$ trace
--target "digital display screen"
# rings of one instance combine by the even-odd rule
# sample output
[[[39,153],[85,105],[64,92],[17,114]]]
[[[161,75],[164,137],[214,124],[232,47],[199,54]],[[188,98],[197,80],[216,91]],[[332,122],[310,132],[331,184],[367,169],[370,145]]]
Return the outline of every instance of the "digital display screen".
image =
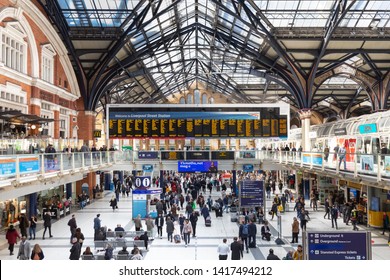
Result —
[[[218,172],[218,162],[216,161],[178,161],[178,172],[183,173],[192,173],[196,172],[209,173],[214,173]]]
[[[287,116],[283,115],[279,115],[279,108],[258,108],[255,110],[252,108],[244,109],[248,111],[187,111],[181,112],[170,109],[169,112],[140,111],[134,112],[124,108],[110,108],[108,119],[109,127],[109,138],[217,138],[225,137],[242,138],[267,137],[287,137],[288,129]]]

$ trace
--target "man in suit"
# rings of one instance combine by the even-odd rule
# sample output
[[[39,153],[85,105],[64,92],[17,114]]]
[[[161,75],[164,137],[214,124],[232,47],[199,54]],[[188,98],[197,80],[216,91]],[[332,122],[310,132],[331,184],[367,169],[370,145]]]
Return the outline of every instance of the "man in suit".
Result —
[[[234,260],[240,260],[243,255],[243,248],[242,243],[239,242],[237,237],[234,237],[233,240],[235,240],[231,243],[230,248],[231,252],[231,259]]]

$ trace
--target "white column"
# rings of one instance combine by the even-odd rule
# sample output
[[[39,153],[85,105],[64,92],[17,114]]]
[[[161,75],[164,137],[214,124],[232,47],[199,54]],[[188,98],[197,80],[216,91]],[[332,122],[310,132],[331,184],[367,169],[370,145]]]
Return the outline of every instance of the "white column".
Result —
[[[311,151],[311,145],[309,136],[310,128],[310,122],[311,114],[312,114],[310,109],[302,109],[302,110],[298,112],[301,120],[302,134],[302,147],[303,151]]]

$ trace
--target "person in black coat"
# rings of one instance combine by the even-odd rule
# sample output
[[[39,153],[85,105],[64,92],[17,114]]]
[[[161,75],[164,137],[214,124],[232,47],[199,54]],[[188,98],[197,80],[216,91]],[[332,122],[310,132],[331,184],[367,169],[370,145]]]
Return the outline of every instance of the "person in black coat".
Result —
[[[193,237],[196,237],[196,229],[198,218],[198,213],[196,212],[192,212],[189,217],[190,222],[191,222]]]
[[[162,228],[164,224],[164,216],[163,218],[162,214],[158,214],[158,215],[155,220],[155,224],[157,227],[158,234],[161,240],[162,236]]]
[[[267,256],[267,260],[280,260],[280,259],[276,254],[275,256],[274,252],[272,248],[270,249],[269,250],[269,255]]]
[[[231,259],[234,260],[240,260],[243,255],[242,244],[239,242],[237,237],[234,237],[233,240],[235,240],[231,243],[230,247],[231,251]]]
[[[249,247],[251,248],[255,248],[256,246],[256,241],[257,227],[255,223],[250,220],[248,226],[248,237]]]

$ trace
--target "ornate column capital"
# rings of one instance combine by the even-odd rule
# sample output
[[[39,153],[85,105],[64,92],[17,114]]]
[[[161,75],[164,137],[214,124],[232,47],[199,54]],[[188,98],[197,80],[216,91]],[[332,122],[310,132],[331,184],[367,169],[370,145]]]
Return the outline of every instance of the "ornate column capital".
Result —
[[[299,111],[298,112],[300,120],[309,119],[310,119],[312,114],[312,110],[310,109],[302,109]]]

